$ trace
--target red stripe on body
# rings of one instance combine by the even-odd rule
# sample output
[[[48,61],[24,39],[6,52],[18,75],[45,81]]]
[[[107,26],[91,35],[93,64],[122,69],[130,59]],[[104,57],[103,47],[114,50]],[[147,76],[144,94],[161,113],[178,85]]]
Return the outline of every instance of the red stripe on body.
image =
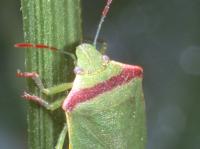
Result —
[[[96,85],[92,87],[79,90],[72,90],[67,97],[64,102],[62,108],[66,111],[72,111],[75,106],[79,103],[81,103],[91,99],[107,91],[109,91],[116,87],[124,84],[129,82],[131,80],[136,77],[142,77],[143,73],[142,75],[143,71],[142,68],[138,66],[124,65],[123,68],[122,72],[118,75],[114,76],[107,80]]]

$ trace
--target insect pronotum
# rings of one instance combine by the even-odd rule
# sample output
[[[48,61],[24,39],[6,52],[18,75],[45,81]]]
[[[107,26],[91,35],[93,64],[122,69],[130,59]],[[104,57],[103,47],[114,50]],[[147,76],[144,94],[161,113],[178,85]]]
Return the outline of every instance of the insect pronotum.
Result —
[[[66,83],[50,88],[44,88],[39,76],[36,72],[20,72],[18,69],[17,77],[28,78],[32,78],[40,89],[44,94],[51,95],[67,90],[71,88],[71,90],[65,99],[58,100],[51,104],[37,96],[24,92],[23,97],[27,100],[33,101],[50,110],[54,110],[62,105],[62,107],[66,114],[67,124],[64,128],[60,136],[61,136],[56,147],[58,149],[62,148],[65,136],[68,130],[70,143],[69,148],[72,149],[144,149],[146,142],[145,115],[145,108],[142,87],[143,69],[138,66],[125,64],[111,60],[106,55],[102,55],[96,48],[97,39],[103,22],[109,10],[112,0],[108,0],[102,12],[102,16],[95,36],[93,45],[85,43],[80,44],[76,49],[76,53],[77,59],[74,71],[76,75],[74,82],[70,83]],[[70,53],[64,52],[56,48],[42,44],[23,43],[19,43],[14,46],[21,48],[31,48],[48,49],[54,51],[59,51],[69,55],[75,60],[76,59],[74,55]]]

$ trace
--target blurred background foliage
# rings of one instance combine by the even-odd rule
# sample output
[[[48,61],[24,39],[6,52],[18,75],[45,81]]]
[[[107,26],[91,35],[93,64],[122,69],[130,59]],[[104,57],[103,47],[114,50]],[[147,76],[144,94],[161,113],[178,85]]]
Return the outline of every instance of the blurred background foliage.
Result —
[[[146,104],[148,135],[148,145],[147,149],[200,149],[200,84],[200,23],[200,1],[198,0],[135,0],[113,0],[113,4],[111,7],[111,11],[106,20],[101,33],[100,37],[108,42],[108,47],[107,54],[113,59],[127,63],[141,65],[144,69],[144,89]],[[0,49],[1,47],[0,59],[0,149],[26,149],[26,103],[20,97],[21,92],[26,89],[24,80],[15,78],[15,73],[18,68],[24,70],[24,50],[12,48],[14,44],[23,41],[22,21],[20,9],[20,0],[0,0]],[[101,11],[104,5],[105,0],[83,0],[83,24],[85,37],[94,37]]]

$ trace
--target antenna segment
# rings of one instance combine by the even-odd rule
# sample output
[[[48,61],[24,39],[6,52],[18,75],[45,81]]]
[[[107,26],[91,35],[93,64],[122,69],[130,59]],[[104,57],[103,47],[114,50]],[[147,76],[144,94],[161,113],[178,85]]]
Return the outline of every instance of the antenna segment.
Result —
[[[108,12],[109,12],[110,6],[110,5],[112,2],[112,0],[107,0],[106,6],[104,8],[102,12],[102,15],[98,26],[94,40],[93,45],[96,47],[97,40],[99,36],[100,31],[103,23],[106,17]]]
[[[76,57],[74,56],[75,55],[69,52],[58,49],[54,47],[49,46],[44,44],[39,44],[25,43],[18,43],[14,45],[16,46],[14,47],[19,48],[29,48],[44,49],[49,49],[50,51],[54,51],[65,54],[69,56],[73,59],[75,64],[76,64]]]

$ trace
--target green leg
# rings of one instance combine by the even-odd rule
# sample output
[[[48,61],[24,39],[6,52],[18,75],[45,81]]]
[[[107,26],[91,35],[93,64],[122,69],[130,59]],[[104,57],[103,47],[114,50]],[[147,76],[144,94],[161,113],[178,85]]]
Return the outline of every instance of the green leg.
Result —
[[[63,97],[51,103],[49,103],[43,99],[37,96],[31,95],[25,92],[24,91],[24,95],[22,97],[26,99],[27,100],[32,101],[37,103],[41,106],[42,106],[48,110],[53,111],[61,107],[62,104],[65,98],[66,97]],[[64,144],[64,142],[67,132],[67,124],[65,124],[62,131],[60,135],[56,146],[55,149],[62,149]]]
[[[44,86],[39,76],[39,75],[36,77],[32,77],[32,78],[35,82],[38,87],[41,91],[43,93],[47,95],[53,95],[67,90],[71,88],[72,87],[72,83],[64,83],[48,88],[44,88]]]
[[[57,93],[59,93],[65,91],[69,89],[71,89],[73,83],[62,83],[64,84],[60,84],[49,88],[45,88],[41,89],[42,92],[47,95],[53,95]]]
[[[24,92],[24,94],[25,95],[21,96],[27,100],[35,102],[44,107],[48,110],[53,111],[60,107],[65,98],[66,97],[60,97],[62,98],[58,99],[51,103],[49,103],[40,97],[33,95],[27,94],[29,93]],[[65,83],[49,88],[41,88],[41,86],[39,87],[44,94],[49,95],[54,95],[54,94],[62,92],[71,88],[72,87],[72,83]],[[36,84],[38,85],[37,82]]]
[[[60,98],[51,103],[46,106],[46,109],[52,111],[53,111],[61,107],[62,104],[66,97],[61,97],[63,98]]]
[[[25,93],[21,96],[28,101],[32,101],[39,104],[41,106],[47,109],[48,110],[53,111],[59,108],[59,106],[60,108],[62,104],[65,98],[66,97],[62,97],[58,99],[51,103],[48,102],[40,97],[33,95],[31,95],[26,92],[23,92]]]
[[[44,88],[44,86],[39,76],[40,75],[35,72],[21,72],[19,69],[16,74],[17,77],[24,78],[29,78],[33,79],[33,80],[40,90],[41,92],[47,95],[54,95],[54,94],[62,92],[67,90],[71,88],[72,87],[72,83],[66,83],[60,84],[56,86],[48,88]]]
[[[46,94],[47,95],[54,95],[54,94],[62,92],[67,90],[71,88],[72,87],[72,83],[65,83],[52,87],[48,88],[44,88],[44,86],[39,76],[36,72],[22,72],[19,70],[18,69],[16,76],[18,77],[25,78],[29,78],[33,79],[36,84],[42,93]],[[35,102],[49,110],[53,111],[54,110],[60,107],[62,103],[65,98],[66,97],[63,97],[57,100],[52,103],[49,103],[40,97],[33,95],[27,94],[29,93],[24,92],[24,94],[25,95],[21,96],[27,100]]]
[[[43,93],[49,96],[49,95],[53,95],[67,90],[71,88],[72,87],[72,83],[65,83],[57,85],[53,87],[48,88],[44,88],[44,86],[39,76],[36,72],[21,72],[19,69],[16,75],[17,77],[26,78],[32,78],[42,93]],[[21,96],[25,99],[29,101],[32,101],[39,104],[41,106],[42,106],[48,110],[53,111],[61,107],[61,106],[63,102],[66,97],[62,97],[54,101],[55,102],[50,103],[40,97],[33,95],[27,94],[29,93],[23,92],[25,93]],[[62,149],[64,144],[64,142],[67,132],[67,125],[65,124],[61,133],[58,140],[56,147],[56,149]]]
[[[67,124],[65,124],[61,133],[60,134],[59,138],[57,142],[57,144],[55,148],[56,149],[63,149],[63,147],[65,139],[67,132]]]

